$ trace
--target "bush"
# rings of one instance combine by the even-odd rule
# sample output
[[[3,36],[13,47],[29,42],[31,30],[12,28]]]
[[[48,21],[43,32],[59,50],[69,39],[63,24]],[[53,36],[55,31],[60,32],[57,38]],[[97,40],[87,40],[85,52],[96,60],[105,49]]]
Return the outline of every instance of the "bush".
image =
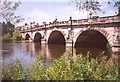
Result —
[[[13,33],[13,38],[12,36],[13,41],[17,41],[21,40],[20,32],[17,30],[16,29]]]
[[[13,71],[12,72],[14,71],[15,75],[10,75],[10,79],[17,80],[22,80],[24,76],[25,78],[23,79],[32,80],[118,80],[118,64],[114,62],[115,63],[111,63],[108,61],[103,61],[98,63],[95,59],[89,58],[89,54],[88,53],[86,57],[80,56],[78,57],[74,60],[70,52],[69,52],[65,54],[60,58],[55,60],[53,60],[53,62],[52,66],[48,66],[44,63],[45,61],[44,62],[41,56],[39,56],[38,55],[37,60],[34,65],[33,63],[32,69],[27,69],[29,68],[23,69],[20,64],[17,63],[17,67],[14,67],[15,70],[11,70]],[[3,72],[3,76],[4,78],[4,74]],[[16,69],[17,69],[18,69],[17,72]]]
[[[2,42],[2,36],[0,36],[0,42]]]
[[[21,63],[17,58],[16,64],[12,63],[9,64],[4,67],[2,71],[2,79],[5,80],[23,80],[24,79],[23,76],[23,72],[24,68],[23,70]]]
[[[2,41],[5,42],[11,41],[11,34],[9,33],[5,34],[2,36]]]

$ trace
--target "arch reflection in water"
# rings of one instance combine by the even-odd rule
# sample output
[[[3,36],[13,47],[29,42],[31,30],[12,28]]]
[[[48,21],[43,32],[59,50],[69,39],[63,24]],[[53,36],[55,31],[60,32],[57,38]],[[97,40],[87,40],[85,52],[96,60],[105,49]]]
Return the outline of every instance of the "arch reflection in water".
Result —
[[[90,54],[88,55],[92,58],[97,59],[103,59],[101,58],[106,57],[106,59],[110,58],[110,52],[109,54],[108,50],[97,49],[93,48],[82,48],[78,47],[80,48],[76,48],[76,55],[78,55],[83,54],[81,55],[86,56],[89,52]]]
[[[31,57],[35,56],[35,54],[34,43],[30,42],[22,42],[22,48],[25,55],[30,55]]]
[[[53,44],[49,44],[48,46],[49,54],[51,55],[52,59],[59,58],[61,57],[59,56],[61,56],[65,53],[66,49],[66,46],[65,45]]]
[[[48,44],[34,43],[30,43],[34,45],[30,45],[29,46],[31,46],[32,51],[31,51],[32,52],[35,54],[33,55],[37,57],[37,55],[41,55],[43,59],[47,65],[51,65],[53,59],[59,58],[59,57],[63,55],[66,50],[66,46],[64,45],[55,44],[51,44],[47,45]],[[28,48],[28,45],[27,44],[26,47],[27,48]],[[30,52],[30,51],[27,51],[27,49],[26,50],[27,52]],[[28,53],[31,54],[32,54],[32,53]]]
[[[34,45],[35,52],[38,53],[40,50],[41,52],[41,43],[39,42],[35,42]]]
[[[62,56],[66,50],[66,49],[65,45],[54,44],[50,44],[48,45],[44,44],[43,43],[41,52],[42,54],[46,64],[49,66],[52,64],[52,60],[59,58],[61,57],[59,56]]]

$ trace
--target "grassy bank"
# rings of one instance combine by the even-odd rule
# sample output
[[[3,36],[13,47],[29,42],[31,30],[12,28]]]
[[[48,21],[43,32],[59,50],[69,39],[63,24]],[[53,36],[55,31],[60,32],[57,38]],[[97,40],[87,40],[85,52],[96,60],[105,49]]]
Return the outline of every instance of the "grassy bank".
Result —
[[[71,54],[71,51],[70,51],[66,53],[60,58],[55,60],[54,59],[52,66],[48,67],[47,64],[46,66],[41,56],[39,56],[37,57],[37,61],[32,65],[32,69],[27,68],[23,68],[20,61],[18,60],[17,59],[16,64],[10,65],[9,67],[3,68],[2,76],[5,81],[5,79],[14,80],[118,80],[118,66],[117,62],[112,62],[112,63],[109,61],[102,61],[98,63],[97,60],[90,58],[88,53],[87,56],[78,56],[78,57],[74,59]]]

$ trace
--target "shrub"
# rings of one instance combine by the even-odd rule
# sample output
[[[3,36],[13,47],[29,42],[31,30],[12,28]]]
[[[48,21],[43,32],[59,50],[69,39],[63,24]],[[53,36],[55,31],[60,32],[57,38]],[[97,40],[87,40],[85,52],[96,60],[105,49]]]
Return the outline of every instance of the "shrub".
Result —
[[[0,43],[2,40],[2,36],[0,36]]]
[[[13,38],[12,36],[13,41],[17,41],[21,40],[20,32],[17,30],[16,29],[13,33]]]
[[[23,70],[21,63],[17,58],[16,64],[12,63],[9,64],[3,68],[2,72],[2,76],[3,80],[23,80],[24,79],[23,76],[24,78],[23,73],[24,68]]]
[[[2,36],[2,41],[5,42],[11,41],[11,34],[9,33],[5,34]]]
[[[61,55],[61,58],[53,60],[53,64],[51,66],[47,66],[41,56],[39,56],[38,55],[37,60],[34,65],[33,63],[32,69],[27,69],[29,68],[23,69],[22,69],[21,65],[17,63],[17,67],[14,67],[15,75],[11,75],[11,79],[15,79],[13,80],[20,79],[18,80],[23,79],[23,76],[24,74],[26,77],[24,79],[31,80],[118,80],[118,64],[116,62],[112,63],[108,61],[105,61],[97,62],[95,59],[89,58],[89,54],[88,53],[86,57],[84,56],[85,57],[81,56],[78,56],[74,61],[72,54],[71,56],[71,52],[67,52],[69,53],[65,53],[62,57]],[[4,72],[3,75],[4,77]]]

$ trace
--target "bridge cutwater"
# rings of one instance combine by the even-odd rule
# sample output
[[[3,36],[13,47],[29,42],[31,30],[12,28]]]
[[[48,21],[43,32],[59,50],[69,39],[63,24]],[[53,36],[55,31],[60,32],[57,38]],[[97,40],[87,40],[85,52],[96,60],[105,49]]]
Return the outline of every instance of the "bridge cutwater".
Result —
[[[49,22],[49,24],[46,24],[46,22],[43,22],[43,25],[41,25],[38,23],[33,22],[29,24],[25,23],[25,25],[21,26],[20,30],[22,38],[22,39],[31,41],[36,42],[38,42],[50,44],[62,44],[68,46],[73,45],[75,47],[82,47],[91,46],[96,48],[97,47],[101,47],[106,48],[110,47],[110,48],[113,52],[117,52],[120,51],[120,16],[108,16],[106,17],[100,17],[85,19],[73,20],[71,16],[68,21],[58,21],[56,18],[54,22]]]

